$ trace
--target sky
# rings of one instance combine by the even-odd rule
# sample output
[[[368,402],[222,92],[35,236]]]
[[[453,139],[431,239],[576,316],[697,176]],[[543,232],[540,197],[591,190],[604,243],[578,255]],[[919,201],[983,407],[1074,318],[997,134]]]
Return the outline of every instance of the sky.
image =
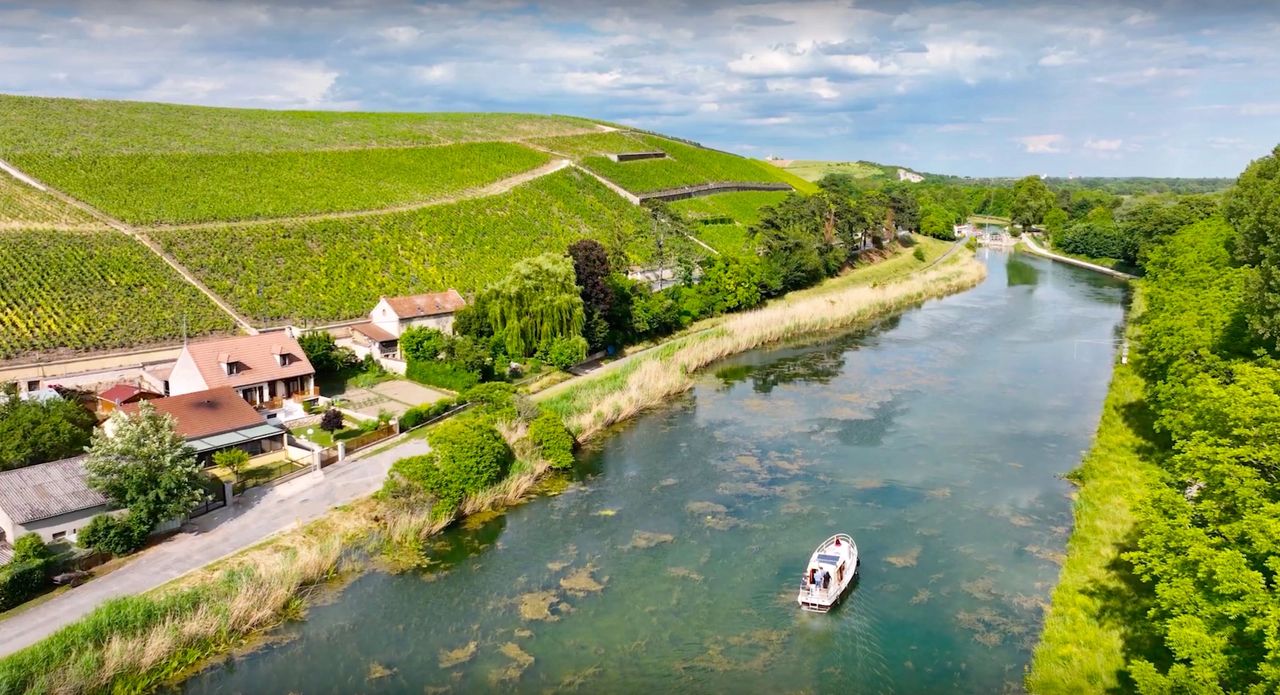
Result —
[[[514,111],[582,115],[650,129],[756,157],[880,161],[932,172],[974,176],[1061,175],[1233,176],[1280,141],[1280,4],[1271,0],[1171,2],[761,2],[601,0],[426,2],[359,0],[326,3],[165,0],[156,2],[0,0],[0,92],[269,108],[395,111]]]

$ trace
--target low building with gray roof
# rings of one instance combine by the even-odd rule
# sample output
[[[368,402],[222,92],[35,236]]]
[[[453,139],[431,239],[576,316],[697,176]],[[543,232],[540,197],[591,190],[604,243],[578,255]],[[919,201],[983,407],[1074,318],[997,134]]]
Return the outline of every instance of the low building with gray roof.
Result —
[[[71,458],[0,472],[0,543],[12,544],[14,540],[30,532],[38,533],[47,542],[58,540],[74,540],[78,532],[94,517],[108,511],[108,501],[102,494],[89,486],[84,465],[85,455]]]

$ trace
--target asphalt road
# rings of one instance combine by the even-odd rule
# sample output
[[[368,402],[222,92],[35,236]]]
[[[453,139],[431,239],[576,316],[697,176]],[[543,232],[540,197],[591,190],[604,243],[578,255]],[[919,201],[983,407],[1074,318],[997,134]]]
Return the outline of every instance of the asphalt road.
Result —
[[[400,458],[426,453],[430,448],[421,438],[406,440],[392,448],[362,459],[352,459],[272,488],[256,488],[235,499],[232,504],[186,524],[180,533],[145,551],[119,569],[0,622],[0,657],[31,645],[90,612],[110,598],[145,592],[219,559],[253,545],[277,533],[318,518],[332,508],[373,493],[381,486],[392,463]]]

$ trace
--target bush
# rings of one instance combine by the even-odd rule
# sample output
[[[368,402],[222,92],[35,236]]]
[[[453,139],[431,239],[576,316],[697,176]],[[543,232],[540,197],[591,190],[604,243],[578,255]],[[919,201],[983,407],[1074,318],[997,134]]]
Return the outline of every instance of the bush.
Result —
[[[406,377],[412,381],[457,392],[463,392],[476,385],[480,380],[479,374],[462,369],[451,363],[433,359],[425,360],[410,358],[406,370]]]
[[[587,341],[582,336],[560,336],[551,340],[544,351],[540,351],[540,357],[545,358],[546,362],[564,371],[581,362],[585,359],[588,347]]]
[[[342,429],[344,422],[342,412],[335,408],[331,408],[323,414],[320,424],[320,428],[325,431],[332,433]]]
[[[20,562],[15,559],[12,563],[0,568],[0,611],[9,610],[29,600],[39,593],[48,583],[47,570],[48,560],[43,558],[31,559]]]
[[[913,252],[912,255],[916,260],[922,262],[926,260],[926,256],[924,252],[923,247],[917,246]]]
[[[528,438],[540,448],[543,458],[555,468],[564,469],[572,467],[574,463],[573,451],[576,443],[573,437],[556,414],[548,411],[543,413],[532,420],[528,430]]]
[[[46,560],[53,556],[38,533],[31,532],[20,537],[13,543],[13,555],[12,562],[16,564],[32,560]]]
[[[131,513],[119,517],[105,514],[95,517],[78,533],[77,542],[82,547],[119,556],[130,554],[143,546],[152,527],[139,516]]]
[[[502,436],[494,427],[476,419],[464,421],[453,420],[444,422],[431,432],[428,438],[432,451],[423,456],[407,458],[396,462],[392,468],[393,477],[404,483],[417,487],[435,497],[443,509],[456,508],[466,495],[477,493],[499,482],[506,474],[514,457]]]
[[[407,410],[399,419],[400,427],[402,431],[412,428],[441,415],[460,404],[461,399],[457,400],[451,399],[444,399],[433,403],[416,406]]]

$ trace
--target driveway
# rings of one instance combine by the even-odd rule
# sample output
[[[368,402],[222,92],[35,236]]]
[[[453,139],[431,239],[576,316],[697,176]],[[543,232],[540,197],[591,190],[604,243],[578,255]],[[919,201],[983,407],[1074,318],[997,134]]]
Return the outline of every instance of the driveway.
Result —
[[[400,458],[425,454],[429,449],[424,439],[407,439],[387,450],[362,458],[355,458],[272,488],[256,488],[235,499],[232,504],[188,523],[180,533],[140,554],[125,566],[0,623],[0,657],[32,644],[85,615],[110,598],[145,592],[223,557],[239,551],[284,530],[315,520],[332,508],[374,493],[382,484],[391,465]]]

